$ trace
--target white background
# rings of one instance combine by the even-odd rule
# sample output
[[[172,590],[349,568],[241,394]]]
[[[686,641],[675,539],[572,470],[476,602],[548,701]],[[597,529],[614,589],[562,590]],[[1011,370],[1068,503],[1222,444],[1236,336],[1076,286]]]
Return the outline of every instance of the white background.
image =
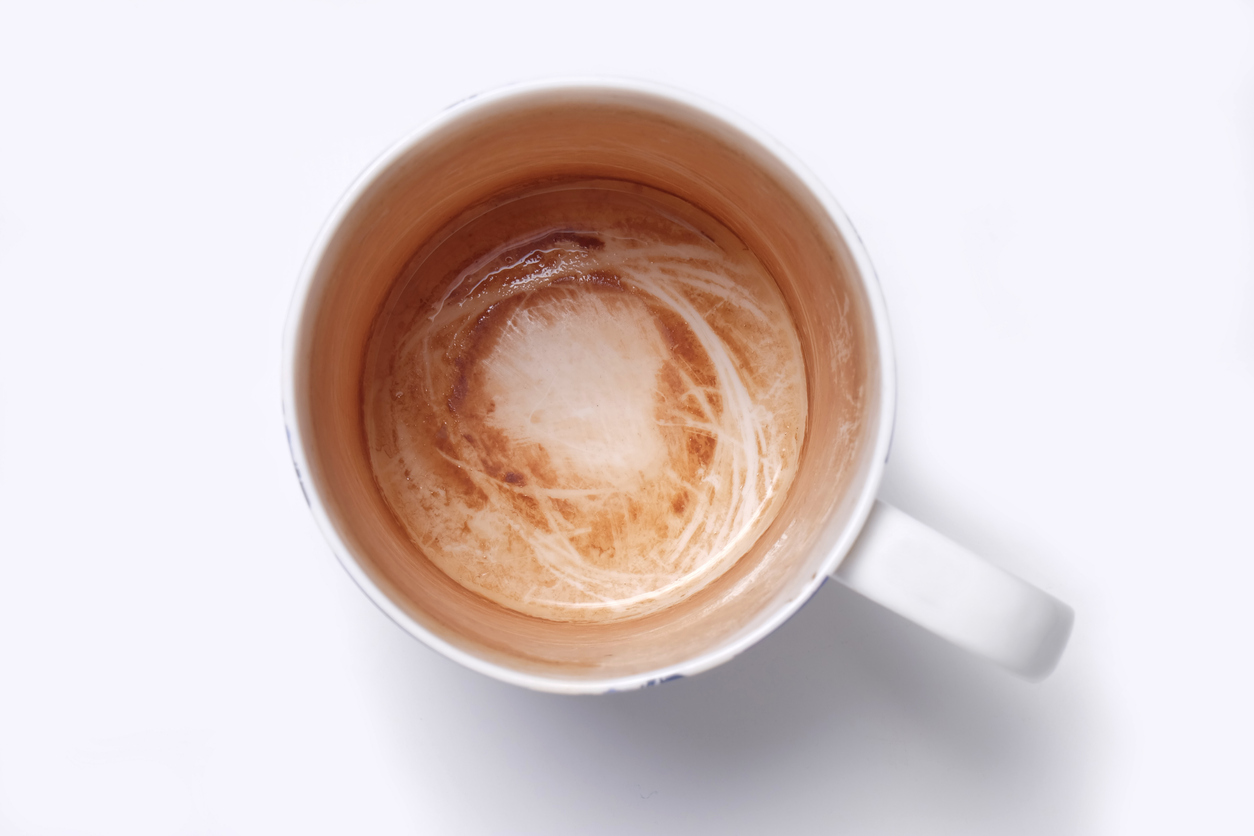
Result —
[[[1175,834],[1252,832],[1254,514],[1254,6],[1247,2],[664,3],[430,3],[3,4],[0,8],[0,834],[529,833]],[[970,658],[831,583],[796,618],[740,659],[699,677],[624,696],[565,698],[526,692],[460,669],[406,637],[361,596],[315,532],[288,462],[279,407],[280,338],[290,293],[309,244],[340,194],[375,155],[457,98],[508,81],[570,73],[616,73],[679,85],[738,111],[789,146],[828,185],[859,228],[880,273],[899,352],[900,412],[884,498],[1075,605],[1074,642],[1052,679],[1030,686]]]

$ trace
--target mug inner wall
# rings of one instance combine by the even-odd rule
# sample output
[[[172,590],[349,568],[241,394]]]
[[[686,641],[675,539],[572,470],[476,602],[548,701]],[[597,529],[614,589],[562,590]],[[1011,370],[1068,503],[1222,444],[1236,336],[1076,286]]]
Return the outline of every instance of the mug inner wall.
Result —
[[[880,393],[871,309],[853,257],[823,206],[796,174],[768,151],[720,119],[673,100],[632,91],[577,88],[531,92],[474,105],[434,128],[389,163],[350,207],[317,264],[297,340],[296,415],[306,447],[309,479],[352,559],[381,591],[421,629],[472,655],[512,670],[559,679],[602,680],[634,676],[675,666],[730,646],[816,587],[828,553],[852,519],[858,497],[871,472]],[[422,554],[386,505],[372,474],[362,421],[362,380],[366,348],[374,319],[408,263],[434,244],[437,233],[487,203],[542,183],[591,179],[625,180],[668,192],[716,217],[752,249],[776,279],[794,318],[806,364],[809,417],[801,464],[778,517],[744,557],[719,578],[670,609],[635,619],[605,623],[563,623],[525,616],[488,601],[451,580]]]

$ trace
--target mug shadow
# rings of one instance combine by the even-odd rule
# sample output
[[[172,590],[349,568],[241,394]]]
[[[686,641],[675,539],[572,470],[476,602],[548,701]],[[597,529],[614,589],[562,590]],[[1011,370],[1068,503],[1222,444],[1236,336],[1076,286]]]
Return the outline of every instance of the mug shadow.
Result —
[[[1064,667],[1044,684],[1031,685],[975,659],[832,581],[790,621],[754,648],[719,669],[645,690],[597,697],[563,697],[526,691],[462,669],[412,640],[363,601],[359,650],[367,664],[365,685],[379,705],[380,736],[403,773],[411,775],[416,816],[431,809],[431,795],[473,811],[465,832],[721,832],[978,833],[1059,834],[1090,830],[1094,759],[1092,701],[1084,691],[1085,679]]]

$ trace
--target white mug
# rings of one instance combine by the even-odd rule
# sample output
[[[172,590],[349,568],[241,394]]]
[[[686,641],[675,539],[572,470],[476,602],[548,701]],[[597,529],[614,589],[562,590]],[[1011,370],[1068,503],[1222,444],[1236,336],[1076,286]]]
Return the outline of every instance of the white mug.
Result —
[[[1070,608],[876,499],[890,446],[896,398],[893,353],[884,302],[869,260],[849,220],[817,180],[772,140],[734,115],[682,92],[633,81],[594,79],[525,83],[458,102],[384,154],[351,187],[318,236],[297,286],[285,335],[282,400],[293,461],[312,514],[343,566],[367,595],[401,627],[434,649],[469,668],[513,684],[560,693],[601,693],[635,688],[697,673],[731,659],[786,621],[831,577],[941,636],[1032,680],[1051,672],[1068,640],[1073,617]],[[806,360],[810,406],[805,453],[779,516],[733,569],[690,598],[651,616],[606,624],[569,624],[528,617],[488,602],[459,586],[432,565],[391,515],[374,482],[362,432],[361,377],[370,325],[406,262],[437,230],[488,196],[529,180],[566,177],[623,179],[666,191],[703,208],[735,232],[772,271],[792,311]]]

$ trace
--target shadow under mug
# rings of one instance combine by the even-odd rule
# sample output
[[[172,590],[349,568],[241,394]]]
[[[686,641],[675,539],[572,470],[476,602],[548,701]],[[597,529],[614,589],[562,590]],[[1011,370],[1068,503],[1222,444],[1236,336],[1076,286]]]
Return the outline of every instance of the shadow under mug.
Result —
[[[785,622],[831,576],[925,627],[1028,678],[1043,678],[1057,662],[1070,632],[1072,612],[1065,604],[976,557],[876,498],[892,436],[895,388],[893,354],[884,303],[869,259],[848,219],[819,183],[772,140],[731,114],[684,93],[638,82],[595,79],[535,82],[506,88],[457,103],[383,155],[351,187],[319,234],[296,288],[284,341],[283,404],[291,453],[310,509],[341,563],[366,594],[403,629],[453,660],[506,682],[560,693],[598,693],[635,688],[702,671],[731,659]],[[454,582],[422,554],[386,505],[372,473],[362,422],[361,396],[365,351],[373,321],[407,262],[438,231],[475,206],[527,184],[567,180],[622,179],[673,194],[712,215],[740,237],[771,272],[791,309],[806,365],[809,416],[800,466],[777,518],[742,558],[723,575],[675,605],[647,616],[605,623],[564,623],[526,616],[490,602]]]

